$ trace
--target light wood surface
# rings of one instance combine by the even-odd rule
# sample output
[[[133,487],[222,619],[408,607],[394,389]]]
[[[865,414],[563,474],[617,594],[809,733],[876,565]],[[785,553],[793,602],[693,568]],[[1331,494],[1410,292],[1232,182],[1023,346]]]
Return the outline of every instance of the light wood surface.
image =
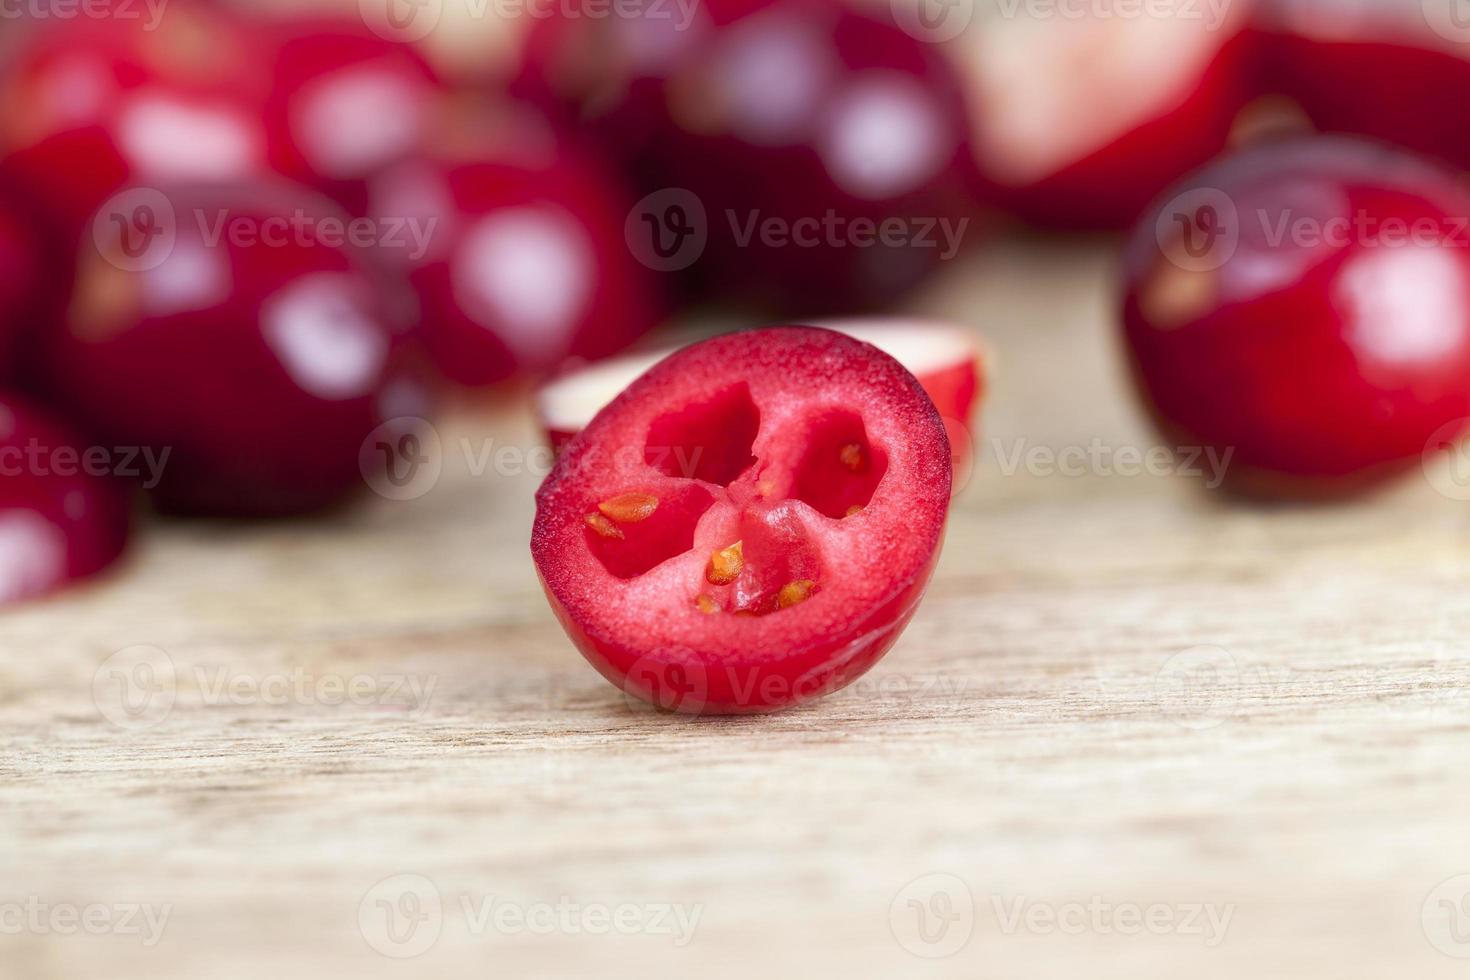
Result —
[[[1324,508],[1244,506],[1183,477],[1004,473],[1017,448],[1150,447],[1153,438],[1130,397],[1111,328],[1109,248],[1009,242],[955,266],[921,305],[982,331],[997,361],[977,474],[955,506],[943,563],[915,623],[882,665],[852,690],[774,718],[691,720],[637,710],[586,666],[552,620],[526,553],[536,475],[470,471],[461,441],[525,452],[538,443],[523,408],[497,407],[442,424],[445,470],[436,488],[413,502],[370,501],[326,522],[265,526],[168,525],[152,530],[125,571],[92,589],[0,618],[0,976],[22,978],[690,976],[1430,978],[1464,976],[1470,951],[1470,901],[1449,931],[1470,875],[1470,511],[1418,472],[1370,499]],[[141,645],[164,652],[175,695],[120,715],[114,653]],[[411,912],[405,892],[424,898],[418,932],[389,931],[383,905]],[[97,904],[101,935],[64,934],[65,910]],[[121,919],[132,905],[168,918],[156,945]],[[360,685],[348,703],[333,703],[333,683]],[[595,933],[605,914],[634,934]]]

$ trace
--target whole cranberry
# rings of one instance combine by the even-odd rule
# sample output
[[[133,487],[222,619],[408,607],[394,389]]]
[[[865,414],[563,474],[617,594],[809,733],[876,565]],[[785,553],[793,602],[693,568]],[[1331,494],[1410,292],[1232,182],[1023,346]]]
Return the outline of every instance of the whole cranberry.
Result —
[[[1312,122],[1322,130],[1365,135],[1389,141],[1441,158],[1462,169],[1470,168],[1470,104],[1463,95],[1470,87],[1470,24],[1452,17],[1455,0],[1428,0],[1423,4],[1345,4],[1323,0],[1283,0],[1270,8],[1268,50],[1275,84],[1299,103]]]
[[[958,77],[939,51],[885,20],[850,9],[838,0],[716,0],[693,7],[685,24],[677,7],[648,2],[637,16],[544,28],[558,37],[532,37],[541,90],[580,101],[582,113],[613,151],[629,158],[645,195],[634,234],[645,239],[638,248],[692,271],[705,288],[723,296],[791,312],[841,311],[884,305],[901,298],[973,238],[973,198],[965,178],[969,144],[968,113]]]
[[[38,327],[56,298],[58,277],[42,247],[41,240],[32,222],[8,201],[0,197],[0,378],[15,380],[21,372],[19,361],[23,343]]]
[[[444,105],[444,88],[423,57],[410,46],[374,34],[361,23],[335,19],[292,19],[268,26],[271,88],[264,112],[272,165],[286,176],[321,189],[356,214],[366,206],[366,181],[383,169],[418,152],[428,138]]]
[[[417,296],[421,312],[420,333],[428,353],[444,375],[463,386],[483,386],[520,373],[543,373],[570,358],[599,358],[618,351],[657,324],[662,307],[657,274],[634,259],[623,234],[631,203],[595,162],[555,136],[540,118],[511,115],[495,127],[503,142],[477,142],[462,155],[419,158],[388,170],[371,182],[371,213],[378,227],[401,231],[380,253],[405,272]]]
[[[260,109],[267,87],[259,68],[265,56],[255,34],[208,5],[171,6],[155,23],[150,17],[90,17],[46,22],[0,77],[0,176],[23,191],[73,234],[108,197],[131,182],[237,179],[260,171],[268,156]]]
[[[134,189],[114,198],[79,248],[76,288],[61,327],[44,338],[42,357],[49,393],[113,443],[168,453],[167,466],[153,496],[164,509],[185,513],[264,515],[292,514],[331,505],[364,481],[358,458],[365,439],[388,420],[423,415],[421,391],[405,359],[405,337],[375,286],[379,276],[347,242],[353,226],[321,198],[287,185],[257,182],[237,185],[186,185]]]
[[[124,550],[130,527],[130,494],[113,472],[118,468],[137,466],[135,457],[118,455],[109,447],[89,446],[71,430],[19,395],[0,391],[0,606],[52,592],[72,581],[94,575],[113,563]]]
[[[1079,230],[1127,228],[1165,188],[1225,150],[1237,118],[1250,101],[1255,34],[1246,31],[1246,3],[1215,5],[1169,0],[1160,8],[1166,15],[1130,19],[1096,6],[1091,14],[1060,16],[1056,7],[1021,8],[1015,16],[977,19],[949,43],[970,84],[975,110],[975,162],[982,196],[1005,211],[1039,226]]]
[[[1124,327],[1138,382],[1166,437],[1176,446],[1209,448],[1228,464],[1227,476],[1243,490],[1316,493],[1349,489],[1419,460],[1431,438],[1463,426],[1470,414],[1470,199],[1451,174],[1398,149],[1343,137],[1319,137],[1265,144],[1226,158],[1192,176],[1134,232],[1127,255]]]

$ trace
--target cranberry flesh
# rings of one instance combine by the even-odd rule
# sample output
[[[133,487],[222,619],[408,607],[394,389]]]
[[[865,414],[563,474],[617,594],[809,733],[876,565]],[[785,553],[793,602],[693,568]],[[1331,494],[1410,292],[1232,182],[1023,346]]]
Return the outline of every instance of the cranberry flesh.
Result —
[[[371,212],[381,228],[405,227],[403,245],[381,250],[405,272],[421,304],[421,339],[441,373],[463,386],[484,386],[521,373],[547,372],[570,357],[601,358],[619,350],[656,325],[661,311],[658,276],[635,259],[623,236],[630,203],[594,162],[553,139],[542,123],[507,122],[517,137],[513,149],[482,147],[460,159],[423,157],[388,170],[371,183]]]
[[[861,318],[816,324],[871,344],[889,355],[913,373],[940,413],[949,437],[954,458],[954,485],[958,491],[967,481],[973,453],[973,418],[985,387],[985,363],[975,341],[963,331],[944,324],[889,318]],[[633,354],[571,369],[540,387],[535,404],[539,419],[553,449],[559,450],[635,379],[673,352],[666,349],[647,353]]]
[[[96,574],[113,563],[124,550],[130,526],[130,499],[125,485],[107,473],[109,461],[119,462],[101,447],[89,448],[73,432],[18,395],[0,392],[0,606],[49,593],[73,581]]]
[[[258,172],[267,163],[267,142],[259,107],[265,91],[258,68],[264,56],[253,35],[209,6],[192,5],[169,9],[154,27],[147,18],[93,18],[48,22],[24,48],[18,61],[4,72],[0,93],[0,173],[66,226],[68,236],[82,225],[103,202],[129,182],[235,179]]]
[[[1099,15],[1075,18],[997,17],[968,29],[952,43],[969,78],[975,102],[975,160],[982,197],[1031,224],[1062,229],[1122,229],[1128,227],[1164,189],[1226,148],[1238,114],[1248,103],[1252,35],[1243,31],[1242,4],[1225,5],[1218,25],[1198,6],[1186,4],[1172,17],[1141,19]]]
[[[865,672],[889,649],[916,609],[939,554],[950,494],[950,453],[940,416],[910,373],[875,347],[817,328],[781,327],[716,338],[676,352],[640,378],[569,442],[538,495],[531,550],[553,608],[575,644],[601,673],[631,696],[688,714],[769,712],[838,690]]]
[[[384,309],[372,271],[339,238],[346,219],[322,199],[290,186],[258,183],[226,187],[192,186],[144,190],[136,210],[122,215],[99,214],[80,250],[75,292],[62,324],[40,345],[49,393],[113,443],[169,452],[168,466],[153,496],[165,510],[203,514],[281,515],[313,510],[334,503],[363,482],[358,453],[371,432],[390,419],[422,415],[418,386],[405,363],[405,338]]]
[[[833,0],[718,0],[693,7],[687,28],[662,4],[649,4],[640,16],[558,26],[565,43],[536,45],[548,87],[581,95],[581,113],[614,151],[628,157],[646,195],[645,224],[635,229],[646,250],[666,255],[716,296],[789,312],[816,313],[862,310],[895,302],[973,238],[973,195],[966,179],[969,116],[958,77],[939,51],[890,24]]]
[[[1251,491],[1321,493],[1349,489],[1419,460],[1437,430],[1462,424],[1470,414],[1470,240],[1464,227],[1470,200],[1451,174],[1397,149],[1341,136],[1268,143],[1225,159],[1190,177],[1165,204],[1137,227],[1128,251],[1123,319],[1137,380],[1166,437],[1180,447],[1209,447],[1232,454],[1227,475],[1237,487]]]
[[[1454,0],[1430,4],[1345,4],[1315,1],[1279,4],[1267,48],[1275,83],[1300,105],[1318,129],[1377,137],[1442,159],[1462,169],[1470,169],[1470,104],[1463,96],[1470,88],[1470,25],[1449,19]]]

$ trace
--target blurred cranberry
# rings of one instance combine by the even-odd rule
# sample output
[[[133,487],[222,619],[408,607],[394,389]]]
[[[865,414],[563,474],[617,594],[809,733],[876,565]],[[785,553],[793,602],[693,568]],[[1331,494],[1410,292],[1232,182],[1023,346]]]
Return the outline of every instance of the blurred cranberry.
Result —
[[[887,22],[849,9],[836,0],[712,0],[685,11],[677,5],[647,3],[640,16],[550,23],[531,39],[530,69],[519,90],[540,100],[572,99],[607,145],[630,159],[646,195],[634,229],[644,251],[693,268],[706,287],[726,296],[791,312],[841,311],[887,305],[906,294],[972,237],[973,201],[964,176],[968,151],[968,115],[958,78],[939,52]]]
[[[1449,436],[1470,421],[1470,201],[1451,174],[1389,146],[1339,137],[1317,137],[1266,144],[1223,160],[1190,177],[1162,207],[1139,224],[1128,251],[1124,321],[1138,380],[1168,439],[1180,447],[1208,447],[1229,458],[1229,477],[1251,490],[1323,492],[1341,490],[1417,461],[1436,435]]]
[[[447,377],[466,386],[486,385],[519,373],[543,373],[570,357],[597,358],[619,351],[656,324],[661,308],[656,274],[636,261],[623,237],[630,203],[594,162],[558,140],[540,119],[508,114],[490,127],[498,138],[481,141],[468,134],[462,154],[410,161],[389,170],[371,184],[371,212],[378,226],[401,231],[381,252],[407,274],[421,306],[421,336],[433,360]]]
[[[366,206],[365,182],[376,173],[421,149],[443,106],[444,90],[425,60],[411,47],[373,34],[360,21],[293,19],[268,27],[273,61],[269,67],[272,85],[265,111],[272,164],[284,175],[322,189],[357,214]]]
[[[1055,7],[1029,15],[1023,5],[1015,16],[995,16],[971,23],[950,43],[968,77],[975,100],[976,160],[982,193],[999,207],[1035,225],[1078,230],[1125,228],[1165,188],[1227,147],[1237,116],[1249,101],[1254,35],[1244,31],[1246,3],[1213,5],[1184,0],[1165,0],[1165,15],[1122,16],[1123,7],[1093,6],[1087,16],[1062,16]]]
[[[268,155],[258,107],[265,94],[264,53],[253,34],[204,3],[170,5],[161,17],[90,17],[45,21],[0,82],[0,177],[21,188],[65,226],[69,238],[109,196],[130,182],[232,179],[259,172]]]
[[[123,553],[130,526],[130,501],[126,485],[113,475],[117,467],[137,465],[104,446],[89,447],[66,427],[18,395],[0,391],[0,605],[38,596],[105,569]]]
[[[1274,79],[1281,89],[1296,100],[1319,129],[1372,136],[1439,157],[1464,170],[1470,165],[1470,19],[1453,19],[1455,0],[1428,0],[1423,4],[1344,4],[1337,0],[1285,0],[1271,8],[1269,52]]]
[[[18,361],[25,338],[34,333],[55,297],[57,273],[51,265],[31,222],[7,201],[0,197],[0,378],[14,381],[21,369]]]
[[[186,185],[128,190],[98,214],[80,251],[75,291],[61,329],[47,337],[42,352],[50,394],[111,440],[171,454],[155,498],[166,509],[191,513],[279,515],[308,511],[334,503],[363,482],[358,456],[366,438],[388,419],[423,415],[421,390],[405,365],[405,341],[375,288],[376,275],[345,242],[355,226],[322,199],[282,184],[258,183],[226,186]]]

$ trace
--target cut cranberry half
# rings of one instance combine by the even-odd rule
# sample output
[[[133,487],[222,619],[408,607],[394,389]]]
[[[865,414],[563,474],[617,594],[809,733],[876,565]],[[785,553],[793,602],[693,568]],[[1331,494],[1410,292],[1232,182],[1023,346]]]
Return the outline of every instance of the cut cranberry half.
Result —
[[[374,269],[338,236],[347,218],[323,198],[283,182],[131,189],[119,200],[137,203],[123,214],[100,212],[78,249],[76,286],[62,322],[38,344],[47,393],[115,445],[139,446],[170,455],[153,497],[165,510],[206,515],[284,515],[320,509],[365,485],[359,454],[367,437],[388,420],[424,415],[422,388],[410,361],[407,332],[387,310]]]
[[[1316,137],[1269,143],[1224,159],[1190,178],[1138,228],[1129,247],[1123,321],[1137,379],[1166,436],[1177,447],[1210,447],[1229,460],[1228,477],[1240,489],[1277,493],[1319,493],[1344,490],[1417,461],[1436,432],[1470,418],[1470,200],[1451,173],[1389,146],[1341,137]]]
[[[954,456],[954,485],[957,493],[967,483],[972,463],[973,441],[972,420],[984,391],[986,362],[973,337],[963,330],[940,323],[881,318],[828,321],[814,325],[832,329],[873,345],[896,359],[915,376],[930,397],[944,421]],[[653,352],[629,355],[569,370],[540,387],[535,402],[539,419],[552,447],[558,450],[640,375],[673,352],[671,348]]]
[[[950,494],[950,453],[940,416],[911,374],[885,353],[841,334],[816,328],[781,327],[716,338],[681,350],[648,371],[572,439],[538,494],[532,553],[554,610],[576,645],[600,672],[631,695],[667,709],[693,713],[748,713],[775,710],[838,690],[865,672],[887,651],[914,613],[938,557]]]
[[[110,466],[123,462],[102,447],[89,447],[65,426],[18,395],[0,392],[0,605],[47,594],[73,581],[96,574],[113,563],[124,550],[130,526],[130,495],[125,485],[111,474]]]

